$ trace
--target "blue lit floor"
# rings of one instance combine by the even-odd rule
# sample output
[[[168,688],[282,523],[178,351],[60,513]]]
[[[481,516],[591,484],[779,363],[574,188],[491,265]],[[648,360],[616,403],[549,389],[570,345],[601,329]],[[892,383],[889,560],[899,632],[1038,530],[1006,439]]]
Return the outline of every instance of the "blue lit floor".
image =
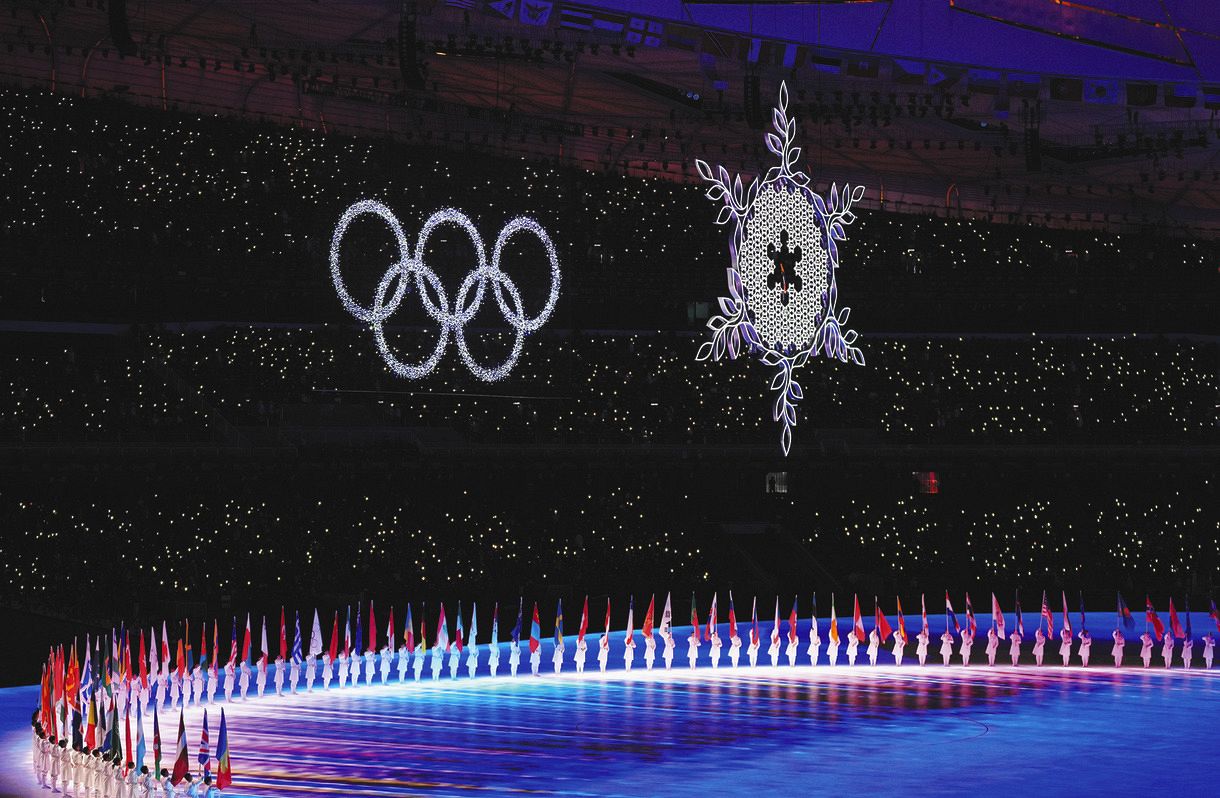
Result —
[[[780,795],[1055,794],[1145,795],[1154,784],[1173,795],[1216,795],[1220,761],[1213,737],[1220,712],[1220,672],[1046,667],[881,666],[772,668],[769,664],[754,670],[710,669],[507,678],[395,684],[239,702],[227,709],[236,786],[226,794],[256,796],[320,794],[364,796],[557,794],[598,796],[772,794]],[[35,687],[0,690],[1,790],[12,795],[50,794],[32,787],[27,719],[36,697]],[[197,744],[201,709],[186,713],[193,761]],[[172,739],[177,719],[172,716],[162,738]]]

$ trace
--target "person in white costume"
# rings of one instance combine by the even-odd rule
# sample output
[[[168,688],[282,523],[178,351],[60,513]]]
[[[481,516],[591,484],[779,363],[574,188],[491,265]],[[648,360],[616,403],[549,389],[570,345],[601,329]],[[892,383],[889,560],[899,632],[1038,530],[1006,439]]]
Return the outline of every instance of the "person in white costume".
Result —
[[[1092,641],[1091,636],[1087,629],[1082,627],[1078,635],[1080,642],[1078,653],[1082,661],[1082,665],[1087,667],[1091,651],[1091,647]]]
[[[1204,646],[1203,652],[1203,656],[1206,668],[1211,670],[1213,661],[1215,639],[1210,631],[1201,638]]]
[[[1115,629],[1112,636],[1114,642],[1112,648],[1112,655],[1115,668],[1121,667],[1123,658],[1126,640],[1120,630]]]
[[[1184,668],[1189,669],[1191,666],[1193,658],[1193,648],[1194,642],[1191,636],[1187,635],[1184,639],[1181,654]]]
[[[1143,668],[1149,668],[1153,653],[1154,640],[1152,636],[1146,631],[1140,638],[1141,642],[1141,649],[1140,656],[1143,661]]]
[[[917,659],[920,666],[924,666],[926,662],[930,640],[930,633],[927,626],[922,626],[917,636]]]
[[[668,630],[663,630],[662,634],[664,646],[662,656],[664,660],[666,670],[672,669],[672,665],[675,654],[676,642],[672,632]]]
[[[1011,662],[1014,667],[1018,665],[1020,656],[1020,649],[1023,638],[1019,627],[1013,629],[1010,635],[1010,641],[1009,645]]]
[[[847,642],[846,653],[849,665],[853,666],[858,655],[859,639],[854,629],[847,635]]]
[[[893,653],[895,665],[901,665],[907,640],[904,629],[899,628],[894,630],[892,635],[893,643]]]
[[[880,647],[880,635],[877,629],[873,627],[868,636],[867,655],[871,666],[876,666],[878,656]]]
[[[962,658],[962,662],[963,666],[968,666],[970,661],[971,653],[975,635],[968,627],[962,630],[961,635],[960,654]]]
[[[988,629],[986,650],[986,654],[989,666],[994,666],[999,646],[999,640],[997,632],[994,626]]]
[[[819,635],[816,611],[811,618],[811,625],[808,637],[807,655],[809,656],[811,665],[817,665],[819,657],[819,652],[821,645],[821,640]]]
[[[710,659],[712,668],[717,669],[721,658],[723,642],[718,632],[718,627],[713,617],[710,627],[709,641]]]
[[[1061,643],[1059,651],[1062,663],[1065,667],[1070,664],[1071,652],[1072,634],[1066,626],[1060,629],[1060,635]]]
[[[1035,660],[1037,666],[1041,666],[1043,663],[1045,648],[1047,641],[1047,637],[1039,626],[1035,633],[1035,640],[1033,648],[1033,652]]]
[[[1170,668],[1172,664],[1174,645],[1175,640],[1173,634],[1168,630],[1163,637],[1162,648],[1162,654],[1165,668]]]

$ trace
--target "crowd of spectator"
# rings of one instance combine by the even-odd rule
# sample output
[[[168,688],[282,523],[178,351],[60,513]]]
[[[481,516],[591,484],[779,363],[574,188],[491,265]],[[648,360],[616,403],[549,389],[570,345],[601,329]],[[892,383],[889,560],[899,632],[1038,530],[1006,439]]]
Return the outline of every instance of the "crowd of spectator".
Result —
[[[142,109],[115,102],[0,88],[0,241],[7,255],[0,267],[0,317],[168,321],[208,319],[314,322],[344,319],[326,269],[330,236],[342,211],[360,197],[385,200],[411,233],[437,208],[451,205],[471,214],[489,241],[506,219],[522,213],[539,219],[557,243],[566,275],[555,324],[562,327],[688,329],[690,303],[713,301],[723,290],[728,240],[698,185],[597,174],[541,163],[222,119]],[[916,331],[1202,331],[1211,317],[1206,295],[1217,279],[1216,242],[1159,236],[1154,230],[1118,235],[892,213],[884,210],[880,192],[869,191],[841,248],[840,302],[854,308],[861,330]],[[387,234],[369,221],[352,230],[343,259],[356,296],[369,297],[391,259]],[[545,295],[547,275],[524,254],[506,266],[536,307]],[[430,262],[454,290],[471,263],[456,238]]]

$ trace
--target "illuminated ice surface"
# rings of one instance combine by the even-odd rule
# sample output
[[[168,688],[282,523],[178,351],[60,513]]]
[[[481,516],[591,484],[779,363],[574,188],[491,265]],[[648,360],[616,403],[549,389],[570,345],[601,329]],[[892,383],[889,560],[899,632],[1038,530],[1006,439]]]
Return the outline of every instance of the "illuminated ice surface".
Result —
[[[364,796],[557,794],[593,796],[774,794],[779,795],[1015,794],[1144,794],[1156,782],[1175,795],[1215,795],[1219,761],[1212,734],[1220,709],[1220,673],[1104,668],[951,666],[799,667],[687,671],[682,646],[674,670],[528,676],[366,687],[276,699],[273,695],[227,708],[236,785],[225,794],[253,796],[320,794]],[[50,794],[32,787],[27,720],[38,693],[33,687],[0,690],[4,764],[0,790],[13,795]],[[194,766],[201,710],[186,713]],[[178,715],[173,712],[161,733],[171,739]]]

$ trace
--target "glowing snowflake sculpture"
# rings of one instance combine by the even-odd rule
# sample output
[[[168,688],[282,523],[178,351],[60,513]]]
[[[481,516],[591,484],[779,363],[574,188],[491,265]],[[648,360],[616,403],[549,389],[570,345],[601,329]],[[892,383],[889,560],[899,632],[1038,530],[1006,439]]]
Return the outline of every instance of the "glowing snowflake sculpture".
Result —
[[[697,361],[714,360],[746,353],[777,369],[771,387],[776,393],[772,419],[783,424],[780,442],[785,456],[790,450],[796,418],[796,402],[803,398],[803,390],[792,374],[816,354],[864,365],[864,355],[855,344],[857,332],[846,328],[850,308],[837,308],[836,271],[839,265],[838,242],[845,240],[844,228],[856,219],[850,208],[864,196],[864,186],[831,187],[828,201],[809,187],[810,177],[795,168],[802,152],[795,145],[795,120],[787,115],[788,91],[781,83],[778,106],[773,111],[774,132],[766,135],[766,147],[779,158],[779,166],[772,167],[761,182],[757,176],[744,191],[740,174],[733,181],[723,165],[714,170],[703,160],[695,160],[701,178],[713,184],[705,196],[724,205],[715,223],[735,225],[729,244],[733,265],[726,270],[729,296],[718,298],[721,312],[707,321],[713,337],[699,346]]]

